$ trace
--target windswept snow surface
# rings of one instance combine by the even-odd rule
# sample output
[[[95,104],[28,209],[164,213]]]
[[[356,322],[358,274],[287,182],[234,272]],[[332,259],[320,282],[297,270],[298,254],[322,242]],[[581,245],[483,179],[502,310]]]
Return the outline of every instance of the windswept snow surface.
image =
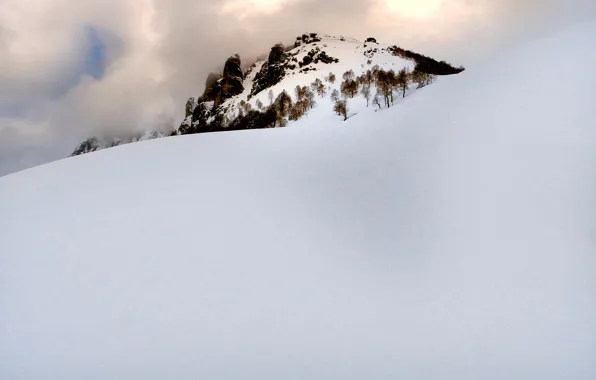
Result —
[[[481,68],[473,68],[414,93],[407,102],[380,112],[361,112],[344,123],[336,115],[323,122],[313,114],[289,128],[187,136],[148,141],[68,159],[0,178],[0,379],[596,379],[596,171],[596,57],[595,24],[584,24],[550,39],[534,42]]]

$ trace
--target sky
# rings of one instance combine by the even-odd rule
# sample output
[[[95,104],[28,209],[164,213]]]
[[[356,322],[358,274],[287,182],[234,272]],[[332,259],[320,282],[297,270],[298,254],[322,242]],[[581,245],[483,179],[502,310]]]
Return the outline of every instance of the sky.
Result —
[[[68,156],[79,142],[92,135],[122,138],[148,129],[161,128],[182,122],[185,100],[202,92],[207,74],[221,67],[226,58],[238,52],[245,61],[267,52],[276,42],[291,43],[297,35],[307,32],[340,34],[360,39],[373,36],[383,43],[396,44],[470,69],[515,44],[529,38],[545,38],[555,30],[580,20],[596,17],[596,3],[591,0],[324,0],[102,0],[0,0],[0,176]]]

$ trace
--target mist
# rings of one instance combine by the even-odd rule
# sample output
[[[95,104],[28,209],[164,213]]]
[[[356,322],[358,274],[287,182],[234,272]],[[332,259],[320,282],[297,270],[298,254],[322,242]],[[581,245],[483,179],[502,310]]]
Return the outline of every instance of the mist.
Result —
[[[433,3],[432,11],[423,16],[411,15],[404,11],[411,3],[400,0],[354,0],[204,1],[179,0],[167,2],[146,0],[109,0],[101,2],[62,0],[36,0],[25,3],[19,0],[4,0],[0,5],[0,176],[67,156],[79,142],[90,136],[121,137],[164,126],[166,122],[181,123],[186,99],[201,94],[207,73],[221,67],[226,58],[238,52],[245,61],[267,52],[275,42],[289,43],[304,32],[340,34],[361,39],[372,36],[381,42],[395,44],[459,65],[473,67],[526,39],[547,37],[558,29],[576,21],[594,17],[596,5],[590,0],[504,1],[476,0],[426,0]]]

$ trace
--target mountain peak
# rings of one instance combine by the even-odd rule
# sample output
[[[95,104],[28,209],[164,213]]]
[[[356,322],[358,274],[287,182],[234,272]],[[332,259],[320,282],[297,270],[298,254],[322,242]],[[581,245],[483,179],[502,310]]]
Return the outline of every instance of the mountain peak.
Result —
[[[239,121],[235,124],[243,125],[242,129],[252,128],[266,121],[271,124],[284,126],[292,121],[287,114],[280,116],[258,114],[254,112],[267,113],[266,103],[270,108],[281,93],[293,94],[296,88],[309,87],[318,81],[313,90],[322,94],[330,93],[341,90],[341,83],[336,84],[328,78],[348,72],[354,73],[354,78],[379,71],[395,73],[403,69],[412,73],[410,79],[426,85],[431,79],[425,78],[430,75],[446,75],[460,73],[464,68],[456,68],[445,62],[439,61],[397,46],[379,43],[375,37],[369,37],[363,42],[351,37],[336,35],[312,33],[305,33],[297,37],[293,45],[285,46],[280,43],[274,44],[266,55],[243,71],[242,60],[238,52],[232,55],[225,61],[222,73],[210,73],[205,80],[205,87],[200,96],[189,98],[186,104],[185,117],[179,127],[172,132],[151,131],[136,137],[122,140],[119,144],[167,136],[174,134],[187,134],[216,131],[233,130],[234,119],[244,117],[253,110],[252,117],[259,119],[259,123]],[[115,145],[112,140],[105,141],[92,137],[79,145],[72,155],[91,152]]]

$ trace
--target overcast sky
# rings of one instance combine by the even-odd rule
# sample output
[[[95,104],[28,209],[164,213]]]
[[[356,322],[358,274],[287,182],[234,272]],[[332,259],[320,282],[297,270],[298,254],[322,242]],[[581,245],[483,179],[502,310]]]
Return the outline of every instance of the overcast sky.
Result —
[[[207,73],[222,65],[227,57],[237,52],[245,59],[267,52],[276,42],[292,43],[296,36],[305,32],[341,34],[361,39],[374,35],[381,43],[395,44],[472,69],[474,65],[529,37],[547,36],[554,29],[596,15],[596,2],[591,0],[171,0],[0,0],[0,176],[5,174],[67,156],[79,142],[92,135],[117,136],[161,126],[173,119],[175,124],[181,123],[186,98],[201,94]]]

